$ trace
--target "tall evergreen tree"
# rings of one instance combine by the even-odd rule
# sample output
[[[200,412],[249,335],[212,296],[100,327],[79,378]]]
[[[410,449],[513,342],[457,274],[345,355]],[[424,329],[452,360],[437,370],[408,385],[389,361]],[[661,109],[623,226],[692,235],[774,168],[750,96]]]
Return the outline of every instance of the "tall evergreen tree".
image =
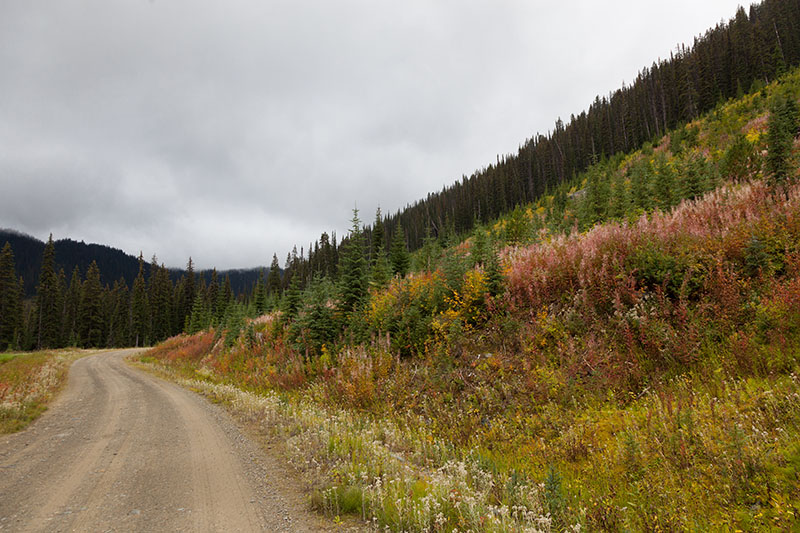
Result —
[[[266,288],[267,294],[273,297],[279,297],[282,291],[281,283],[280,270],[277,255],[273,254],[272,262],[271,262],[267,276]]]
[[[130,299],[129,290],[123,276],[115,282],[111,295],[111,300],[112,313],[110,318],[108,346],[123,347],[130,345]]]
[[[184,288],[184,300],[185,304],[184,315],[182,318],[182,322],[191,315],[191,307],[194,303],[196,287],[196,283],[193,262],[191,256],[188,261],[185,275],[186,281]]]
[[[650,178],[650,166],[648,162],[647,164],[638,164],[633,166],[630,172],[631,189],[630,196],[631,202],[634,207],[648,212],[652,207],[649,178]]]
[[[100,279],[100,272],[95,260],[90,265],[87,271],[86,279],[83,284],[83,291],[81,301],[80,320],[81,332],[81,342],[84,347],[99,347],[104,346],[104,328],[103,311],[102,307],[103,303],[103,288]]]
[[[68,346],[78,346],[79,342],[79,333],[78,326],[80,306],[80,302],[82,291],[82,280],[78,266],[76,265],[72,272],[69,285],[64,298],[64,309],[63,332],[62,337]]]
[[[371,233],[371,245],[370,256],[371,264],[374,266],[379,257],[380,251],[385,250],[385,234],[382,214],[379,206],[376,211],[375,220]]]
[[[666,212],[670,210],[675,203],[675,175],[674,170],[664,156],[658,158],[656,165],[656,177],[653,185],[655,198],[658,206],[662,211]]]
[[[616,220],[622,219],[628,211],[630,204],[628,191],[624,173],[620,172],[615,172],[613,182],[613,187],[609,209],[609,215]]]
[[[137,276],[134,281],[131,297],[131,336],[136,347],[149,344],[149,306],[146,283],[144,277],[144,261],[140,252],[139,261],[139,270]]]
[[[228,310],[233,304],[233,292],[231,286],[231,282],[229,274],[226,274],[224,280],[223,285],[219,293],[216,307],[217,309],[217,319],[219,323],[223,322]]]
[[[683,174],[681,184],[681,197],[693,200],[702,194],[705,189],[705,181],[706,167],[704,159],[696,153],[688,158],[683,166]]]
[[[767,142],[768,146],[767,167],[771,183],[775,186],[781,187],[785,185],[791,174],[790,160],[792,152],[793,141],[798,131],[798,115],[796,103],[792,97],[778,96],[772,104],[770,116],[768,123]]]
[[[51,234],[44,249],[36,299],[36,345],[38,349],[45,349],[58,347],[60,338],[62,307],[58,276],[55,269],[55,246]]]
[[[220,321],[217,319],[218,313],[219,295],[220,289],[218,275],[215,267],[212,271],[211,281],[207,289],[207,301],[209,316],[214,325],[218,325]]]
[[[382,247],[377,249],[374,263],[371,270],[370,283],[372,287],[377,289],[385,287],[392,277],[392,267],[386,252]]]
[[[406,239],[405,232],[402,225],[398,223],[391,243],[389,259],[391,264],[393,273],[403,278],[408,271],[410,264],[410,258],[406,243]]]
[[[346,245],[343,250],[340,259],[340,309],[347,314],[351,313],[360,308],[367,296],[368,282],[368,265],[364,251],[364,242],[360,219],[358,217],[358,210],[354,208],[351,223],[351,228]]]
[[[261,270],[258,275],[256,285],[255,284],[253,299],[255,312],[257,316],[261,316],[266,312],[267,294],[266,284],[263,270]]]
[[[15,348],[19,341],[18,337],[22,326],[22,307],[20,299],[20,291],[16,275],[13,251],[10,243],[6,242],[0,254],[0,351],[10,348]]]
[[[169,337],[173,330],[172,324],[173,308],[172,301],[174,290],[172,283],[169,276],[169,272],[163,264],[159,266],[154,256],[154,263],[151,267],[150,280],[150,286],[148,292],[148,299],[150,304],[151,322],[151,338],[153,342],[159,342]]]
[[[292,321],[297,315],[301,301],[301,291],[299,285],[299,280],[297,276],[293,276],[289,286],[284,295],[281,308],[282,314],[282,320],[284,323]]]

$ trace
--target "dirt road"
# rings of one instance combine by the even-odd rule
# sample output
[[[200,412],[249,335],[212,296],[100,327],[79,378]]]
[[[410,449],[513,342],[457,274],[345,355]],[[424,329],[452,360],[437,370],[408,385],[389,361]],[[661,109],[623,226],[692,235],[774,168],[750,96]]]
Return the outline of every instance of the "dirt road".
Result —
[[[71,369],[68,387],[43,417],[20,434],[0,437],[0,531],[317,531],[322,528],[319,519],[306,511],[297,490],[287,490],[281,468],[238,431],[226,413],[195,394],[128,366],[122,359],[132,351],[117,351],[90,356],[77,361]]]

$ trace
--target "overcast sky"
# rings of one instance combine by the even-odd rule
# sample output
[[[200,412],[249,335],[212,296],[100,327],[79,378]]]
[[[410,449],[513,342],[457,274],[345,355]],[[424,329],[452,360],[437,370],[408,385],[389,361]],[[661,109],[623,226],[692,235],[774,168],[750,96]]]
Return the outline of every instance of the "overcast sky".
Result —
[[[305,246],[326,230],[344,234],[354,205],[369,222],[378,206],[390,213],[494,161],[497,154],[513,153],[524,140],[585,109],[595,98],[631,81],[642,68],[734,13],[739,2],[731,0],[482,1],[270,0],[0,0],[0,225],[46,239],[48,234],[110,245],[134,254],[156,255],[169,266],[184,266],[190,254],[199,267],[237,268],[268,264],[276,251],[282,263],[293,244]]]

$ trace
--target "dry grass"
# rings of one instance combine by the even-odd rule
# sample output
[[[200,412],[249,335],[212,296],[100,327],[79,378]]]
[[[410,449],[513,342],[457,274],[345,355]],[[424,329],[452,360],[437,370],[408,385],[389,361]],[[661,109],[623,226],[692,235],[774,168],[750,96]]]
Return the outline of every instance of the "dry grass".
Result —
[[[0,354],[0,434],[11,433],[22,430],[46,410],[47,406],[66,381],[69,366],[77,359],[92,352],[73,350],[60,350],[23,353],[12,353]]]

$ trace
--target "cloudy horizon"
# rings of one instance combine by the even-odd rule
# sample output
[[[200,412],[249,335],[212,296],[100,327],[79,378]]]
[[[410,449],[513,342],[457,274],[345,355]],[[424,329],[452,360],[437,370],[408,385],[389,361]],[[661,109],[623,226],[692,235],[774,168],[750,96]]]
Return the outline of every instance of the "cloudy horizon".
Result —
[[[11,0],[0,5],[0,225],[46,240],[48,235],[103,244],[182,268],[190,255],[198,268],[232,269],[268,265],[274,252],[282,262],[293,246],[306,247],[324,231],[345,234],[354,205],[367,223],[379,205],[387,215],[515,151],[528,138],[551,129],[556,120],[586,110],[593,100],[631,82],[640,70],[734,14],[739,2],[726,0],[659,2],[564,2],[557,4],[516,1],[484,2],[251,1],[165,0],[35,2]]]

